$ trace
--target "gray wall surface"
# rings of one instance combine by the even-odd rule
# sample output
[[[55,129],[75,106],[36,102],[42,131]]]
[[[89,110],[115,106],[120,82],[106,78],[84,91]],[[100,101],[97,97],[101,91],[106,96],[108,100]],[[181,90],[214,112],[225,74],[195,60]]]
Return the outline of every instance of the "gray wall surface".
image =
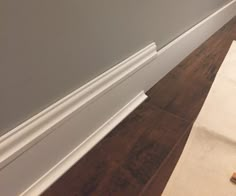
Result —
[[[161,48],[182,33],[218,9],[231,0],[115,0],[19,0],[0,0],[0,98],[0,135],[11,129],[82,85],[154,41]]]

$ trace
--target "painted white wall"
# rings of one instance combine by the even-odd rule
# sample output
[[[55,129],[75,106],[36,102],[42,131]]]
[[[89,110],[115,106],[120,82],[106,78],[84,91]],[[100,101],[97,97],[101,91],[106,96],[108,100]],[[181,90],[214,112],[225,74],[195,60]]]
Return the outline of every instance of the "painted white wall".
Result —
[[[0,0],[0,103],[0,136],[20,123],[92,79],[153,41],[157,43],[159,49],[182,33],[224,5],[230,0],[158,0],[100,0],[96,1],[88,0],[40,0]]]

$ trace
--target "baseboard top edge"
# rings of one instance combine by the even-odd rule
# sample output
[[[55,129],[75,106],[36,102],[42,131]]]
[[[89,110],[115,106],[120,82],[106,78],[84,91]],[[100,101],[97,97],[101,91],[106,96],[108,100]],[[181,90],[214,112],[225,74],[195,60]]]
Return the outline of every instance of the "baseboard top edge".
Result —
[[[115,85],[118,84],[127,78],[132,74],[152,60],[153,60],[157,52],[155,43],[152,43],[147,46],[125,60],[110,69],[89,82],[81,87],[34,116],[28,120],[24,122],[15,128],[4,135],[0,137],[0,170],[13,160],[15,158],[29,148],[48,134],[52,131],[54,126],[64,119],[65,119],[75,111],[81,110],[92,101],[94,100],[110,89]]]

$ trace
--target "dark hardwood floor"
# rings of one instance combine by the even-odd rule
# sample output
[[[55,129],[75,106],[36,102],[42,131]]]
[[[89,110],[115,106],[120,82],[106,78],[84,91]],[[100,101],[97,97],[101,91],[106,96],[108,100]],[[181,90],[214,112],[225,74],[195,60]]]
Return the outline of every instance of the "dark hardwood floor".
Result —
[[[117,127],[64,175],[43,194],[45,196],[133,196],[139,195],[148,196],[157,196],[161,194],[175,166],[187,140],[191,127],[199,112],[214,80],[216,74],[233,40],[236,40],[236,18],[234,18],[191,54],[148,92],[149,99],[146,101],[131,114]]]

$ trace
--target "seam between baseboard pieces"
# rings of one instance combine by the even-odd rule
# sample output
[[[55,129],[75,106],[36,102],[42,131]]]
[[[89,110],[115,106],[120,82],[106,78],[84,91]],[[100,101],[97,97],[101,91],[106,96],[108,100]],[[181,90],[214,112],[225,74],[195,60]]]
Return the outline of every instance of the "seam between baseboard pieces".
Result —
[[[7,134],[0,138],[0,151],[1,155],[0,160],[0,164],[1,168],[10,162],[16,157],[46,136],[55,129],[54,128],[60,122],[65,120],[76,111],[77,112],[83,110],[87,105],[92,103],[96,99],[102,96],[113,88],[145,66],[150,62],[156,57],[156,45],[152,43],[123,62],[114,67],[96,78],[90,82],[64,98],[30,119]],[[16,147],[16,140],[24,140],[24,142],[19,142]]]
[[[113,129],[112,125],[120,122],[121,118],[111,120],[111,116],[115,115],[122,108],[140,92],[145,92],[149,89],[164,76],[197,47],[202,43],[233,16],[232,9],[235,9],[236,5],[234,0],[194,27],[157,52],[155,42],[98,77],[79,89],[45,110],[45,111],[37,115],[28,122],[38,121],[41,115],[46,115],[56,108],[56,110],[44,119],[34,125],[25,123],[4,137],[0,138],[0,141],[6,142],[5,145],[0,146],[0,155],[6,153],[4,157],[17,158],[8,160],[10,164],[0,170],[0,182],[7,188],[3,189],[12,195],[13,190],[7,189],[9,178],[11,185],[21,193],[23,186],[25,191],[34,186],[38,189],[43,185],[43,189],[51,184],[50,178],[55,179],[62,174],[57,171],[51,172],[58,163],[63,163],[64,158],[68,156],[74,150],[82,146],[84,149],[78,153],[78,157],[72,159],[77,161],[89,150],[103,137],[97,138],[95,133],[107,122],[107,133]],[[22,180],[20,183],[14,173],[26,173],[28,171],[27,182]],[[42,149],[49,148],[53,144],[54,149],[50,156],[41,153]],[[27,125],[28,127],[25,135],[15,135],[12,133],[22,134],[21,130],[26,128]],[[7,143],[5,139],[12,134],[16,137]],[[86,142],[91,135],[95,137],[94,141]],[[43,165],[37,164],[38,160],[45,160]],[[96,81],[103,77],[106,79],[97,84]],[[94,81],[97,86],[92,88],[87,84],[93,84]],[[62,143],[70,142],[70,146],[65,145],[60,147]],[[39,136],[32,131],[39,129]],[[70,166],[65,163],[64,168],[68,170]],[[39,178],[43,183],[37,187]],[[109,120],[114,121],[113,124],[109,125]],[[101,131],[96,133],[103,135],[105,133]],[[100,91],[96,93],[92,92],[94,89]],[[34,140],[28,147],[27,144],[33,140]],[[79,125],[83,131],[77,129]],[[204,34],[198,33],[204,30]],[[52,153],[57,154],[55,158]],[[49,176],[44,179],[45,174]],[[81,106],[87,103],[86,107]],[[129,108],[126,112],[132,111]],[[91,100],[91,96],[96,97]],[[35,165],[31,165],[33,160]],[[41,171],[36,170],[40,167]],[[94,125],[90,125],[92,121]],[[81,90],[85,91],[82,94]],[[64,102],[67,102],[64,106]],[[90,124],[86,120],[88,119]],[[27,167],[27,164],[31,166]]]

